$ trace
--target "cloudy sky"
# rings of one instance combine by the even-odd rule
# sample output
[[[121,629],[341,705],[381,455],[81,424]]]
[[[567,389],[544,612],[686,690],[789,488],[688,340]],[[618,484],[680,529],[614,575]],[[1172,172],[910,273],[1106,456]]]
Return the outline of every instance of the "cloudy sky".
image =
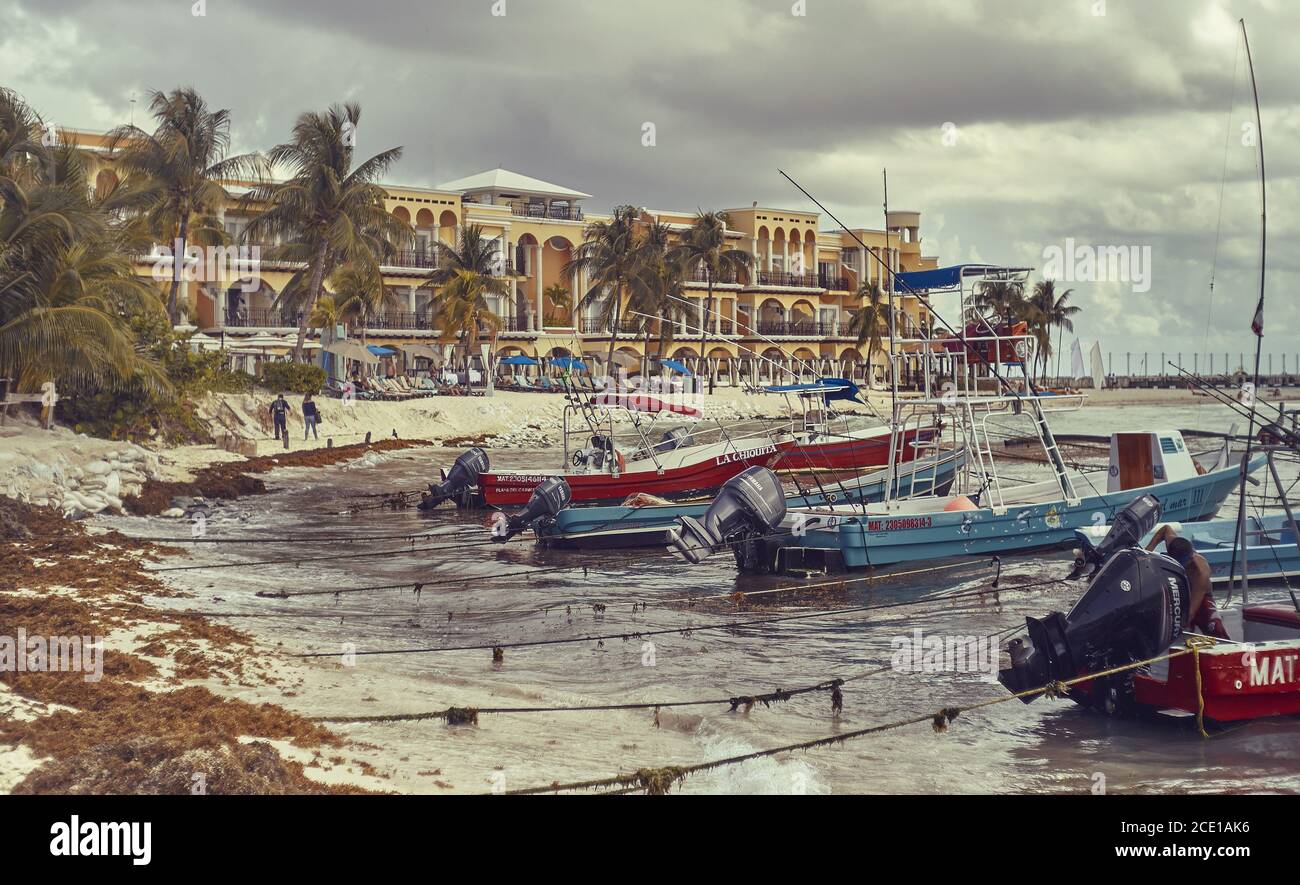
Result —
[[[428,186],[498,165],[592,193],[594,210],[625,202],[660,209],[724,208],[751,204],[813,209],[776,171],[784,168],[850,225],[881,226],[881,169],[888,167],[891,207],[921,210],[924,251],[947,263],[973,260],[1041,267],[1052,245],[1150,247],[1149,280],[1068,282],[1085,313],[1076,327],[1087,349],[1098,338],[1122,372],[1124,353],[1201,353],[1233,354],[1254,348],[1248,326],[1258,288],[1259,200],[1250,88],[1236,21],[1246,17],[1260,87],[1269,178],[1268,351],[1295,367],[1298,271],[1296,195],[1300,161],[1300,3],[1287,0],[645,0],[0,0],[0,84],[17,90],[57,126],[105,129],[141,113],[147,91],[191,84],[234,115],[236,148],[260,150],[284,138],[297,113],[347,99],[362,103],[361,149],[405,148],[394,182]],[[645,123],[655,124],[655,145],[642,144]]]

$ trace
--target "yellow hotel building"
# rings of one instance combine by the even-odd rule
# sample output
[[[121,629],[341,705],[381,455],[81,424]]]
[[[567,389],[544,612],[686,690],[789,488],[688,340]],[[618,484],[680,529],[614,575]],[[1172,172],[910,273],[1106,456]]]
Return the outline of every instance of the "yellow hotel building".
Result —
[[[513,297],[493,298],[492,309],[503,321],[491,345],[498,358],[519,352],[535,357],[606,354],[611,334],[617,335],[616,349],[638,361],[657,354],[657,335],[648,343],[635,318],[615,332],[598,321],[599,309],[579,302],[589,286],[585,274],[563,272],[589,221],[606,218],[585,208],[590,194],[499,168],[425,188],[386,184],[388,210],[414,227],[417,242],[382,268],[386,283],[398,294],[403,307],[367,322],[367,343],[386,345],[443,341],[442,331],[431,327],[428,308],[431,293],[421,285],[436,261],[435,241],[454,246],[464,225],[479,224],[498,246],[497,272],[513,282]],[[822,230],[819,212],[753,205],[726,209],[730,245],[752,255],[752,269],[733,282],[716,282],[706,348],[725,380],[746,360],[759,357],[788,366],[800,360],[865,379],[868,373],[849,327],[860,284],[874,282],[889,292],[889,278],[880,263],[898,272],[937,267],[936,258],[922,256],[919,211],[890,211],[884,229]],[[185,282],[182,301],[192,324],[231,345],[255,334],[283,335],[296,330],[297,316],[282,315],[275,301],[297,267],[264,259],[209,278]],[[696,368],[707,287],[702,273],[688,280],[685,296],[696,307],[677,328],[670,356]],[[102,134],[68,130],[90,160],[90,179],[101,189],[117,181]],[[895,297],[897,335],[916,338],[932,326],[925,307],[912,295]],[[238,200],[248,187],[229,183],[230,202],[218,215],[235,243],[250,217],[239,212]],[[694,220],[694,212],[641,209],[642,218],[686,230]],[[558,308],[542,293],[557,283],[573,294],[571,309]],[[142,274],[158,275],[159,249],[138,259]],[[883,378],[883,354],[875,354],[872,375]],[[170,259],[163,258],[165,280],[170,280]]]

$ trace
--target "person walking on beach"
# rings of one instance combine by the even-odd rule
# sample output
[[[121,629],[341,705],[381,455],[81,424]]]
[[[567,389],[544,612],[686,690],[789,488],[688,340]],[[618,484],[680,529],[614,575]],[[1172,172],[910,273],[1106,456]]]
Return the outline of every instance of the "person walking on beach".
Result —
[[[304,397],[302,408],[305,426],[304,427],[304,442],[308,437],[309,432],[313,438],[318,439],[317,426],[320,420],[320,414],[317,406],[312,398],[312,394],[308,393]]]
[[[280,440],[282,435],[287,441],[287,416],[291,409],[282,391],[271,405],[270,409],[273,419],[276,441]]]

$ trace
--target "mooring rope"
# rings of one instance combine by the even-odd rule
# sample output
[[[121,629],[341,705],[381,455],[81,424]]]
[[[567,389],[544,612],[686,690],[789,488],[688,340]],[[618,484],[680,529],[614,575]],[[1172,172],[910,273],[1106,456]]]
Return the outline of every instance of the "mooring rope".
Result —
[[[345,655],[371,656],[491,650],[496,658],[507,648],[523,648],[591,642],[603,643],[606,639],[627,641],[654,636],[676,634],[686,636],[696,632],[737,629],[805,620],[939,603],[1000,593],[998,588],[976,589],[916,599],[791,614],[754,619],[703,624],[551,639],[452,646],[300,653],[290,656],[296,658],[341,657]],[[1029,589],[1036,586],[1064,583],[1067,579],[1052,579],[1047,581],[1011,586],[1007,590]],[[871,580],[870,576],[857,580]]]
[[[673,785],[691,774],[798,750],[807,750],[841,743],[854,739],[926,722],[931,724],[935,732],[944,732],[952,722],[962,714],[1008,702],[1041,695],[1052,697],[1062,697],[1075,685],[1139,668],[1194,652],[1195,648],[1183,648],[1140,661],[1061,681],[1053,681],[1035,688],[963,706],[944,707],[934,712],[820,738],[684,766],[665,766],[657,768],[642,768],[632,773],[571,783],[554,783],[544,786],[504,791],[508,795],[527,795],[613,787],[631,788],[630,793],[645,790],[649,795],[666,794]]]

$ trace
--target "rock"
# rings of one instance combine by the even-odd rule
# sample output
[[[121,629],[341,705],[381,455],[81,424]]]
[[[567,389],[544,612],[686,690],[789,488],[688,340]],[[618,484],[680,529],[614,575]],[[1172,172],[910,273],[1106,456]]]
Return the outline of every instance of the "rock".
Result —
[[[160,516],[167,518],[181,518],[185,516],[185,511],[178,507],[172,507],[161,512]]]
[[[110,472],[111,467],[106,461],[100,460],[95,460],[85,464],[85,471],[94,475],[102,475]]]

